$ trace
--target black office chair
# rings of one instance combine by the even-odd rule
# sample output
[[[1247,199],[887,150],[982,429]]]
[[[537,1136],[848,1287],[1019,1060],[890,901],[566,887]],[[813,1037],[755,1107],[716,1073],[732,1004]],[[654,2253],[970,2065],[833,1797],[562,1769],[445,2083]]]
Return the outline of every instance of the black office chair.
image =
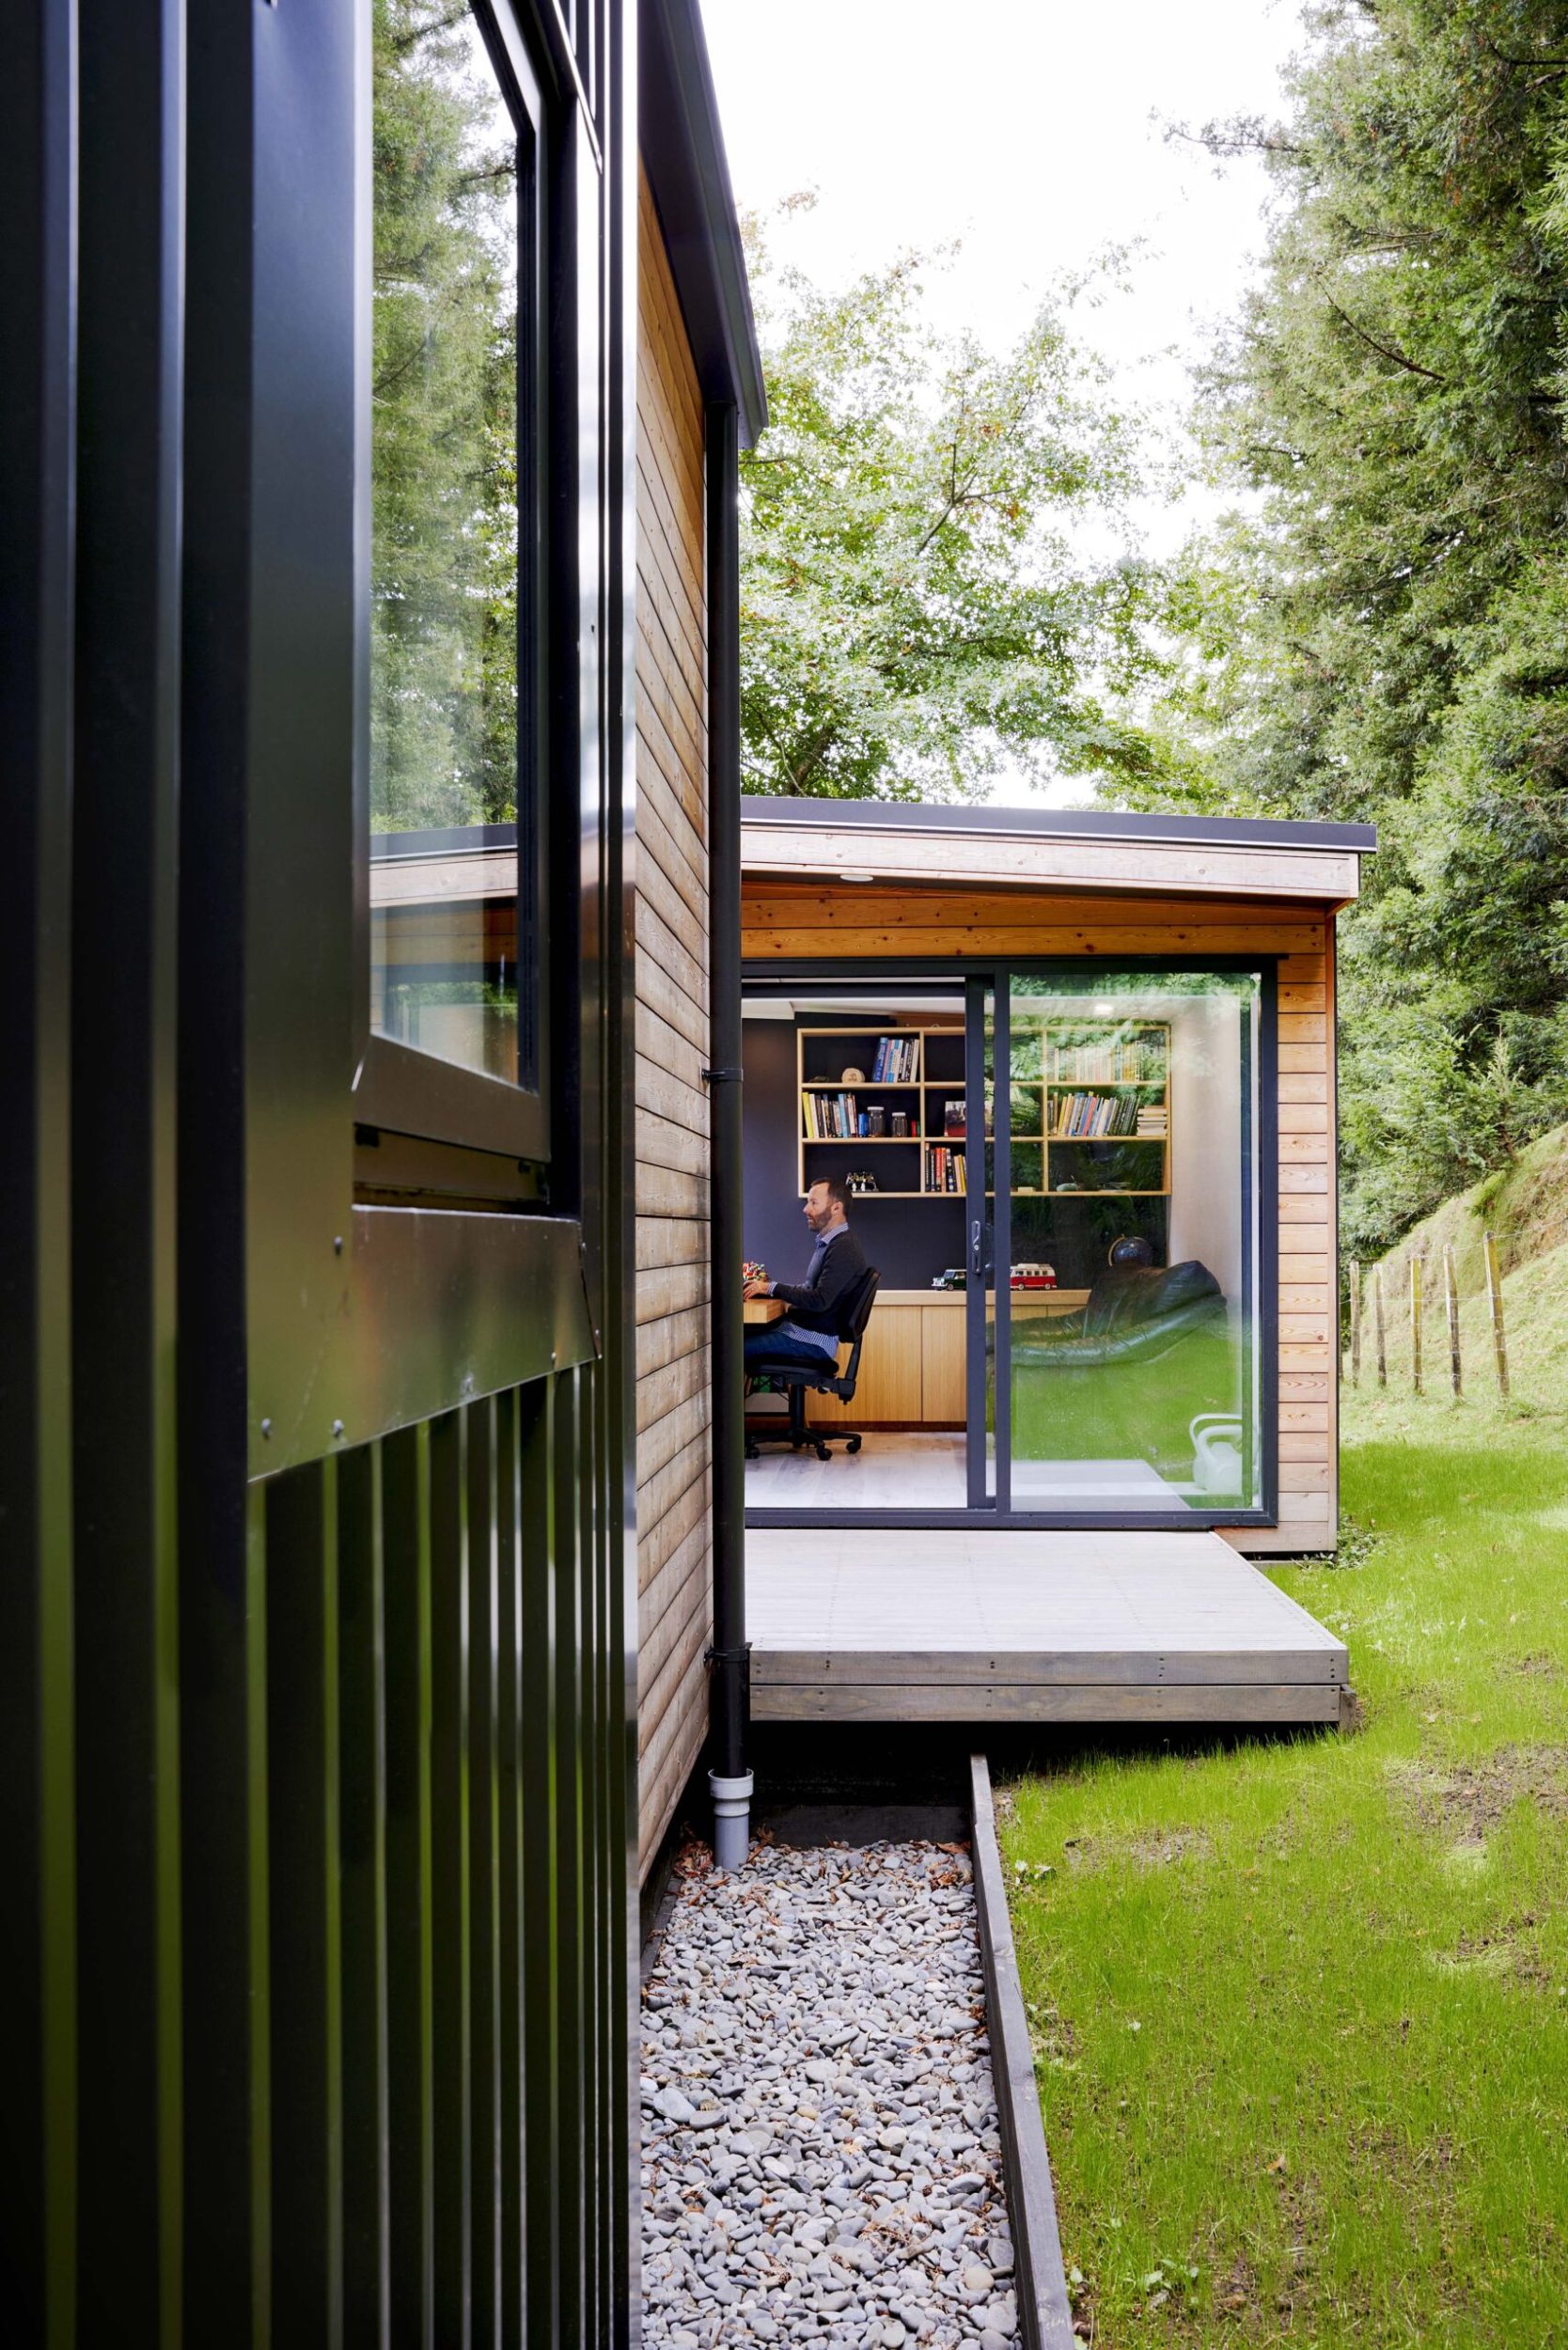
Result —
[[[807,1393],[828,1393],[848,1403],[855,1396],[863,1339],[879,1283],[878,1269],[870,1266],[843,1302],[838,1335],[840,1343],[850,1342],[852,1353],[841,1375],[824,1352],[821,1369],[790,1356],[771,1364],[764,1356],[752,1370],[783,1386],[789,1399],[788,1424],[777,1432],[753,1433],[748,1427],[745,1449],[746,1459],[758,1459],[761,1442],[788,1443],[793,1451],[809,1446],[823,1463],[832,1457],[826,1434],[820,1429],[808,1429],[804,1416]],[[831,1434],[852,1455],[860,1451],[861,1434],[835,1428]]]

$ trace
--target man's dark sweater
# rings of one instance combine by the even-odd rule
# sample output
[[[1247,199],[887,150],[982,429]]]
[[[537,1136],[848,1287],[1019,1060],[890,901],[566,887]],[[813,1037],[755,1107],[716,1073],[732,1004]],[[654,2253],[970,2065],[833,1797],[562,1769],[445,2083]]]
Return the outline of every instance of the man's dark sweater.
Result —
[[[838,1336],[846,1297],[867,1270],[867,1261],[859,1243],[847,1225],[838,1230],[826,1248],[815,1257],[813,1277],[805,1283],[795,1284],[776,1280],[771,1292],[790,1308],[784,1326]]]

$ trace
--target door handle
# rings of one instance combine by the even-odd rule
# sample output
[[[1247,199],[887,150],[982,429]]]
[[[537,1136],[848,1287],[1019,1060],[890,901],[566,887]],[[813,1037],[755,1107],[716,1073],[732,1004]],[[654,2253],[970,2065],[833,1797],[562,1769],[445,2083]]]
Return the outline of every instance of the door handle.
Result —
[[[972,1222],[971,1236],[971,1268],[973,1277],[977,1283],[983,1279],[984,1267],[983,1259],[983,1225],[981,1219],[977,1218]]]

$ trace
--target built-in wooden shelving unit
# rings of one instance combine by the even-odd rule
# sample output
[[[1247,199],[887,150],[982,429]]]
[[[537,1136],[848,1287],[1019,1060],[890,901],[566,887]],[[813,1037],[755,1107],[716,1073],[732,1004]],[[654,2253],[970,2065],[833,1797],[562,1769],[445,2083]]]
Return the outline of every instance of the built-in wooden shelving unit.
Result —
[[[1160,1022],[1061,1021],[1043,1022],[1036,1032],[1040,1068],[1011,1078],[1012,1192],[1015,1197],[1168,1197],[1170,1158],[1170,1027]],[[953,1025],[898,1028],[803,1027],[797,1030],[798,1183],[802,1196],[818,1174],[847,1174],[865,1152],[879,1154],[864,1163],[877,1173],[876,1199],[914,1199],[961,1196],[968,1176],[964,1136],[947,1130],[947,1104],[964,1100],[964,1030]],[[908,1136],[857,1131],[876,1109],[889,1129],[896,1114],[909,1121]],[[896,1048],[903,1065],[897,1078],[871,1075],[882,1046]],[[860,1081],[845,1084],[845,1068],[864,1070]]]
[[[961,1196],[935,1184],[933,1177],[938,1151],[949,1154],[960,1182],[964,1175],[964,1136],[946,1133],[946,1104],[964,1097],[964,1036],[961,1025],[942,1026],[874,1028],[862,1031],[838,1027],[801,1027],[797,1032],[797,1064],[800,1098],[798,1181],[802,1197],[816,1174],[843,1174],[862,1152],[876,1152],[877,1198],[917,1199]],[[907,1136],[837,1133],[817,1135],[808,1129],[823,1112],[812,1107],[812,1097],[821,1097],[829,1120],[851,1095],[855,1115],[880,1107],[889,1127],[896,1113],[907,1119],[913,1131]],[[871,1079],[880,1044],[905,1047],[910,1072],[896,1078]],[[841,1072],[847,1066],[865,1070],[865,1081],[845,1087]],[[821,1073],[836,1058],[839,1073]]]
[[[1015,1196],[1166,1197],[1169,1191],[1170,1104],[1170,1025],[1145,1021],[1049,1021],[1039,1029],[1041,1073],[1011,1077],[1011,1189]],[[1106,1173],[1126,1179],[1107,1183]]]

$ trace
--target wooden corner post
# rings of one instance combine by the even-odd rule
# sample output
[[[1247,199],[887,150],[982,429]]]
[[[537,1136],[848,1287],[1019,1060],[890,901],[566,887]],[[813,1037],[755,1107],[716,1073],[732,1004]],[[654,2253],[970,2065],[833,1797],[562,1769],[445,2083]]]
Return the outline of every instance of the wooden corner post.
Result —
[[[1491,1321],[1497,1374],[1500,1394],[1507,1399],[1510,1391],[1503,1304],[1498,1259],[1495,1237],[1488,1230],[1483,1237],[1489,1312]]]

